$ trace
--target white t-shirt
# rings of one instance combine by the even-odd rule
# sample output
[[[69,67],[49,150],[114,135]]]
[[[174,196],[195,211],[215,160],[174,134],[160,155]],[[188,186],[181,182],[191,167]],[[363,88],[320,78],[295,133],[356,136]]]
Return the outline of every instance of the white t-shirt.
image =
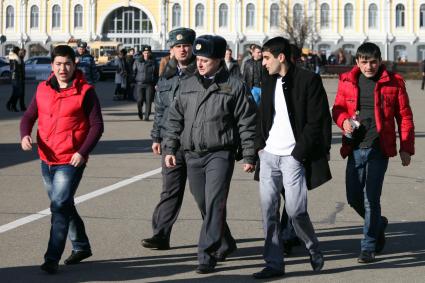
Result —
[[[272,126],[270,130],[268,138],[264,150],[272,154],[282,156],[287,156],[291,155],[296,143],[292,129],[289,117],[285,98],[282,85],[282,79],[280,76],[276,81],[274,105],[275,113]]]

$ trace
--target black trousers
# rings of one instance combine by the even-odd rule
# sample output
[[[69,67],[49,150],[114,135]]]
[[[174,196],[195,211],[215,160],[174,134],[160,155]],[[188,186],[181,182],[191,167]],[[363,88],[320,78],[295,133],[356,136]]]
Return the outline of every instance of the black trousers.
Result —
[[[139,116],[145,115],[145,120],[148,120],[151,113],[152,101],[153,103],[154,97],[154,86],[152,85],[145,84],[141,85],[137,83],[134,89],[135,97],[137,101],[138,112]],[[145,105],[145,110],[143,113],[143,105]]]
[[[198,244],[198,260],[200,264],[208,264],[215,265],[215,259],[213,255],[216,252],[226,251],[231,246],[236,244],[231,234],[226,221],[226,206],[230,183],[233,173],[235,161],[235,154],[231,151],[218,151],[205,154],[201,156],[192,152],[186,152],[185,157],[186,157],[188,177],[191,191],[203,216],[203,221]]]
[[[25,102],[25,83],[24,81],[20,81],[12,80],[12,93],[7,103],[7,108],[12,107],[10,108],[16,109],[17,103],[19,102],[20,107],[21,111],[26,109]]]
[[[183,200],[187,176],[186,163],[183,150],[176,153],[176,166],[172,168],[167,168],[164,161],[165,155],[162,155],[162,182],[163,180],[162,190],[159,202],[155,208],[153,214],[152,223],[153,235],[165,239],[169,241],[173,224],[176,222]]]

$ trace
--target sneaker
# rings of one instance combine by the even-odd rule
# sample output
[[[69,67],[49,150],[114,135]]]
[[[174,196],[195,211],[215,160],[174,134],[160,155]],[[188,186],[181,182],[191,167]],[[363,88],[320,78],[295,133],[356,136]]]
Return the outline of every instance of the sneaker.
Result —
[[[360,263],[371,263],[375,261],[375,253],[370,251],[361,251],[361,252],[357,260],[359,264]]]
[[[144,239],[141,241],[141,245],[146,248],[162,250],[166,250],[170,249],[169,241],[168,240],[157,236],[154,236],[150,238]]]
[[[382,228],[378,236],[378,238],[376,243],[375,252],[378,253],[379,253],[384,249],[386,241],[385,235],[385,231],[388,225],[388,219],[384,216],[381,217],[382,224]]]
[[[324,264],[324,257],[322,253],[321,252],[317,252],[313,254],[310,254],[310,262],[313,269],[313,271],[319,272],[317,271],[319,271],[323,268]]]
[[[52,261],[46,260],[40,267],[40,269],[48,273],[49,274],[53,274],[57,272],[58,268],[58,263],[54,261]]]
[[[80,263],[83,260],[91,256],[92,256],[92,252],[89,250],[87,251],[72,251],[71,255],[64,261],[65,266],[66,265],[71,265]]]
[[[215,265],[207,264],[199,264],[197,268],[196,269],[196,273],[201,274],[206,274],[211,273],[215,271]]]
[[[259,272],[254,273],[253,276],[256,279],[267,279],[277,277],[281,277],[285,275],[285,273],[284,269],[280,270],[271,268],[272,267],[265,267],[264,269]]]

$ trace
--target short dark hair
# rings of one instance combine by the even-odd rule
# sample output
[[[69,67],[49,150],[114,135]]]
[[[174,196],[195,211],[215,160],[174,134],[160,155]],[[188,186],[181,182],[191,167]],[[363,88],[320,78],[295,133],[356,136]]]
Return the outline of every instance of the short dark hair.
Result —
[[[17,55],[18,55],[18,53],[20,50],[20,48],[16,46],[14,46],[11,51]]]
[[[253,50],[257,49],[261,50],[262,49],[261,46],[260,46],[256,44],[252,44],[251,47],[252,52]]]
[[[276,59],[280,53],[284,54],[287,62],[291,64],[291,45],[288,39],[281,37],[274,37],[266,42],[263,46],[262,51],[265,52],[270,52]]]
[[[76,56],[74,51],[70,46],[66,45],[59,45],[55,47],[51,53],[51,62],[53,62],[55,58],[55,57],[59,56],[64,57],[69,57],[73,63],[75,60]]]
[[[124,56],[127,54],[127,50],[124,48],[120,50],[119,53]]]
[[[291,50],[291,55],[294,62],[298,61],[301,57],[302,52],[300,48],[296,45],[294,44],[290,44]]]
[[[375,44],[370,42],[365,42],[367,43],[364,43],[358,47],[355,58],[358,59],[362,58],[364,59],[368,59],[373,58],[381,60],[381,52],[379,47]]]

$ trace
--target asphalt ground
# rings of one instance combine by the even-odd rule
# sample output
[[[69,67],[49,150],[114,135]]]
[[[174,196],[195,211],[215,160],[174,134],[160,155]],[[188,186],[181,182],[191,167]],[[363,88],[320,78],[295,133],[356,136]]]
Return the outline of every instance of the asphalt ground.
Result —
[[[59,272],[51,277],[39,269],[47,245],[50,223],[48,212],[49,202],[41,180],[40,165],[36,151],[24,152],[20,150],[19,133],[19,121],[22,114],[6,112],[5,104],[11,91],[11,85],[0,85],[0,282],[235,282],[255,282],[251,275],[264,267],[262,257],[263,235],[257,182],[252,180],[254,175],[242,172],[242,164],[236,164],[228,201],[228,222],[234,236],[237,240],[238,250],[223,263],[219,263],[214,274],[200,275],[193,272],[197,265],[196,246],[201,224],[201,216],[188,189],[179,218],[173,229],[171,241],[172,249],[167,251],[148,250],[140,246],[140,240],[152,236],[151,219],[153,210],[159,199],[161,188],[160,159],[151,153],[150,131],[153,123],[140,121],[137,116],[135,103],[111,101],[114,88],[112,80],[96,84],[97,92],[101,102],[105,125],[105,133],[91,156],[82,181],[77,192],[77,197],[92,197],[79,203],[77,207],[85,222],[94,255],[81,264],[73,266],[65,266],[61,263]],[[399,157],[392,158],[386,175],[382,199],[382,214],[388,217],[390,223],[387,229],[387,244],[382,254],[378,255],[376,263],[365,265],[357,263],[362,233],[362,220],[346,203],[344,178],[346,162],[339,156],[340,132],[334,125],[330,166],[334,179],[317,189],[309,192],[309,211],[326,259],[324,269],[319,274],[312,272],[306,251],[300,247],[295,248],[292,256],[286,259],[286,276],[269,282],[425,282],[425,213],[424,209],[425,193],[424,175],[425,111],[425,93],[420,90],[420,81],[408,81],[407,85],[416,124],[416,153],[410,167],[402,167]],[[335,96],[337,80],[325,78],[324,82],[331,106]],[[10,223],[29,216],[40,218],[4,232]],[[26,88],[28,102],[35,91],[36,83],[28,83]],[[71,248],[68,241],[62,260],[69,255]],[[101,195],[86,195],[95,192]]]

